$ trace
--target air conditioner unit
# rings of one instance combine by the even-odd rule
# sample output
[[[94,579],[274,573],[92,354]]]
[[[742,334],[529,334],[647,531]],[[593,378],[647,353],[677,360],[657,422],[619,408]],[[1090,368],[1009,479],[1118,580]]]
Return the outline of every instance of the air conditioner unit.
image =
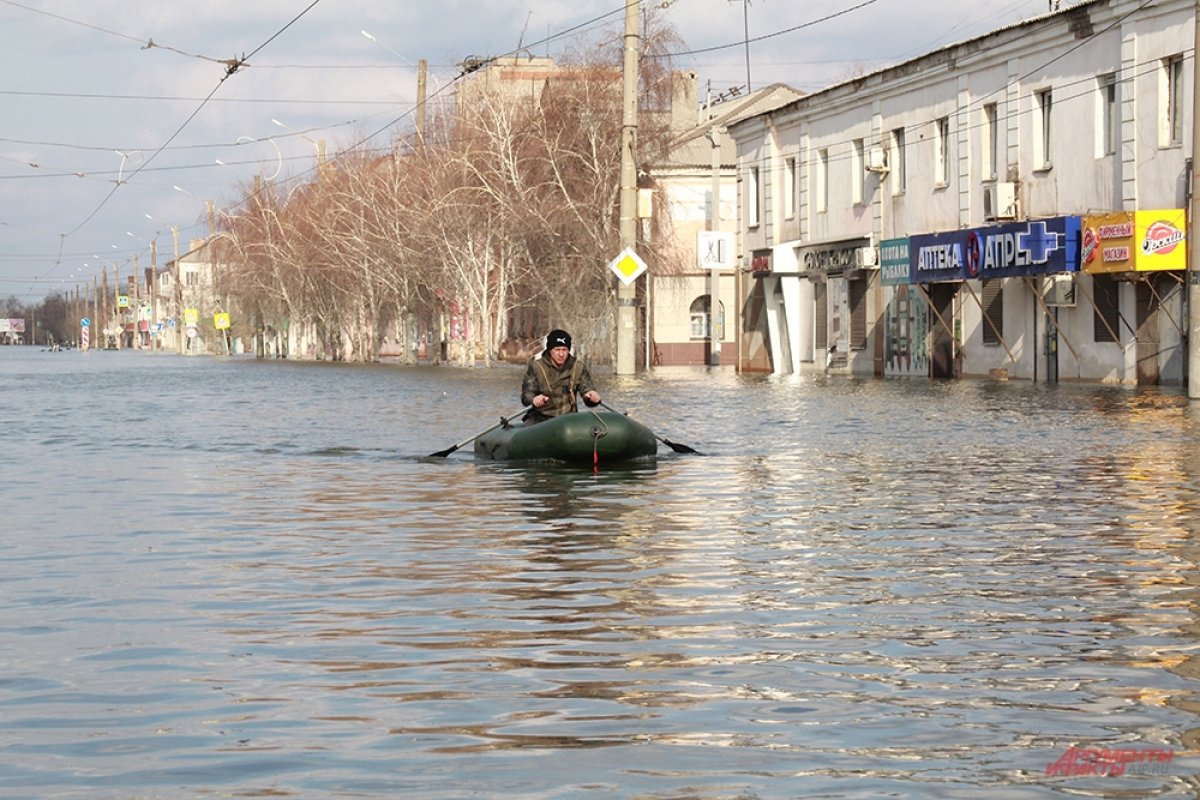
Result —
[[[1057,274],[1044,277],[1042,289],[1044,302],[1049,307],[1076,307],[1076,298],[1074,277],[1069,274]]]
[[[996,183],[984,186],[983,203],[984,218],[988,221],[1016,219],[1017,215],[1016,187],[1014,182],[996,182]]]
[[[872,246],[856,248],[855,255],[855,266],[859,268],[871,268],[876,267],[878,261],[876,248]]]
[[[871,172],[884,173],[888,171],[887,154],[883,147],[879,146],[873,146],[867,149],[865,170]]]

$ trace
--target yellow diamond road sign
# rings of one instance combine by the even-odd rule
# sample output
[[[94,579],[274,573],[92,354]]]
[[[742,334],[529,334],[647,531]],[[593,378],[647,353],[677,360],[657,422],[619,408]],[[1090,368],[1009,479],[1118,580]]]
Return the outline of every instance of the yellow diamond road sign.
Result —
[[[632,248],[627,248],[609,263],[610,270],[627,286],[631,285],[637,278],[647,270],[647,266]]]

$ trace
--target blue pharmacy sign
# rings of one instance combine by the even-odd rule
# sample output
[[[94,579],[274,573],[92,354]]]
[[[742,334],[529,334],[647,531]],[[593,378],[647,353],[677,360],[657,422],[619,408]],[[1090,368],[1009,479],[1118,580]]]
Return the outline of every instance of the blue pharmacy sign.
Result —
[[[1028,276],[1077,271],[1079,267],[1079,253],[1081,218],[1077,216],[1064,216],[910,237],[910,281],[918,283]]]

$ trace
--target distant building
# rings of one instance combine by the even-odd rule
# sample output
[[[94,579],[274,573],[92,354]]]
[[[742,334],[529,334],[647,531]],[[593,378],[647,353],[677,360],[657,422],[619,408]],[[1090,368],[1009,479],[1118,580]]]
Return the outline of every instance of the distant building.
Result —
[[[698,106],[696,74],[680,71],[674,75],[671,148],[665,160],[649,169],[656,199],[654,241],[660,259],[652,279],[650,329],[653,366],[712,364],[708,348],[709,314],[713,314],[709,283],[714,274],[719,285],[717,309],[719,363],[732,366],[736,360],[738,337],[738,295],[735,269],[714,272],[701,265],[697,249],[700,232],[712,230],[713,202],[719,204],[718,231],[737,234],[737,150],[727,127],[738,121],[796,100],[803,93],[779,83],[743,96],[708,98],[704,106]]]

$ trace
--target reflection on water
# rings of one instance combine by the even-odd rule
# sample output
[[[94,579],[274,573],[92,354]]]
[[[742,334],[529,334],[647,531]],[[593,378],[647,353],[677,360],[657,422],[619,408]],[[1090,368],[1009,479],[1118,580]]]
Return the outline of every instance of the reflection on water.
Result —
[[[0,568],[0,794],[6,797],[764,797],[1188,797],[1197,793],[1196,594],[1199,412],[1180,395],[1109,388],[747,377],[686,371],[607,381],[606,399],[706,457],[661,451],[656,460],[597,470],[424,457],[487,426],[514,404],[520,372],[309,365],[102,353],[42,354],[0,350],[0,417],[6,533]],[[1111,778],[1046,776],[1046,768],[1072,746],[1171,750],[1169,770]]]

